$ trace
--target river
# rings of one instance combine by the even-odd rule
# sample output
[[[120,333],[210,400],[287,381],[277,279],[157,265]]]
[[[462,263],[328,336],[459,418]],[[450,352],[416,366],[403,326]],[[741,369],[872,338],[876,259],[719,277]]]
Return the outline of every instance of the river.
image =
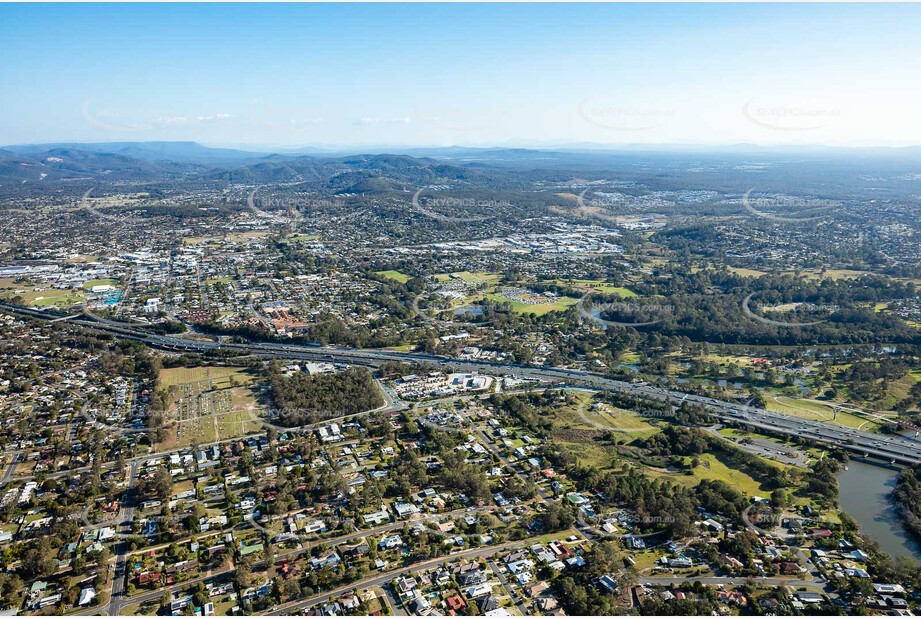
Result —
[[[842,471],[838,476],[840,508],[858,521],[861,532],[875,539],[880,544],[880,549],[894,557],[907,556],[921,562],[921,544],[911,536],[901,525],[892,496],[898,474],[897,470],[853,460],[848,463],[848,470]]]

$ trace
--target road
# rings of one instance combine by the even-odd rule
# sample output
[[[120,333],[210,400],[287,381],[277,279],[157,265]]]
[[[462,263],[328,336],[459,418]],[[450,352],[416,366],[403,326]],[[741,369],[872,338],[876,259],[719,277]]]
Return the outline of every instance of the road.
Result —
[[[520,602],[518,597],[508,582],[500,567],[497,566],[492,560],[488,560],[487,563],[492,572],[496,576],[503,587],[506,593],[515,605],[522,616],[526,616],[530,614]]]
[[[124,598],[126,579],[126,565],[130,547],[128,539],[123,537],[116,550],[115,564],[111,591],[109,601],[105,608],[105,612],[111,615],[118,615],[123,605],[129,602]],[[135,505],[135,496],[133,491],[136,485],[139,473],[140,462],[133,462],[129,464],[128,481],[126,489],[122,499],[120,514],[116,526],[116,532],[123,533],[130,533],[132,524]]]
[[[808,461],[806,453],[798,449],[760,438],[749,437],[745,440],[731,438],[719,432],[723,425],[717,424],[703,429],[715,437],[729,442],[738,448],[759,456],[778,461],[783,464],[806,468]]]
[[[420,572],[455,560],[477,558],[489,556],[502,551],[525,546],[534,541],[530,539],[522,540],[484,548],[472,549],[417,563],[410,566],[386,571],[378,575],[370,576],[366,578],[321,594],[281,605],[274,608],[266,614],[271,615],[287,616],[297,614],[304,609],[342,595],[351,591],[364,589],[374,586],[383,586],[393,579],[402,575]]]
[[[206,352],[221,349],[236,350],[260,357],[330,361],[373,366],[392,360],[436,362],[463,370],[502,374],[553,382],[568,382],[600,389],[629,393],[640,398],[662,401],[675,405],[686,402],[704,406],[719,418],[778,433],[803,437],[822,443],[834,445],[865,456],[874,456],[897,464],[913,464],[921,461],[921,442],[900,436],[886,436],[788,416],[757,408],[667,389],[643,383],[631,383],[584,371],[454,359],[426,354],[275,343],[254,343],[238,344],[192,340],[157,335],[119,325],[100,322],[86,316],[72,319],[70,324],[111,333],[121,338],[141,341],[153,347],[169,350]],[[460,558],[481,557],[513,547],[525,545],[528,540],[469,550],[379,574],[340,588],[274,609],[272,615],[285,615],[327,600],[350,590],[383,584],[402,574],[429,568]],[[124,593],[127,544],[122,541],[117,551],[111,598],[105,609],[111,614],[117,614],[125,603]],[[131,493],[141,463],[149,459],[164,457],[165,453],[158,453],[130,459],[129,486],[126,492],[119,526],[130,522],[133,512]],[[716,577],[684,578],[657,577],[641,579],[642,583],[659,585],[684,581],[700,581],[707,584],[728,584],[729,579]],[[824,590],[824,582],[784,578],[764,578],[763,582],[772,585],[790,585]],[[0,309],[45,320],[58,319],[60,315],[0,303]],[[485,446],[516,474],[520,474],[485,435],[479,432]],[[58,473],[71,476],[75,470]],[[541,497],[550,498],[541,488]],[[12,464],[5,478],[12,475]],[[354,535],[368,535],[369,530]]]
[[[15,471],[19,463],[21,456],[21,452],[12,452],[12,457],[10,462],[0,482],[0,487],[5,486],[10,480],[15,473]]]
[[[789,416],[742,404],[671,390],[645,383],[633,383],[582,370],[530,366],[451,358],[431,354],[280,343],[226,343],[157,335],[141,330],[99,322],[89,318],[75,318],[68,323],[106,332],[124,339],[140,341],[152,347],[179,352],[206,352],[220,350],[233,350],[264,358],[297,359],[376,366],[388,361],[418,361],[439,363],[459,370],[501,374],[552,382],[569,382],[605,390],[625,392],[641,398],[663,401],[676,406],[686,402],[704,407],[722,421],[734,422],[770,432],[803,438],[844,449],[863,457],[874,457],[894,465],[913,465],[921,462],[921,441],[896,435],[887,436]],[[63,314],[0,303],[0,309],[19,315],[48,320],[59,318]]]

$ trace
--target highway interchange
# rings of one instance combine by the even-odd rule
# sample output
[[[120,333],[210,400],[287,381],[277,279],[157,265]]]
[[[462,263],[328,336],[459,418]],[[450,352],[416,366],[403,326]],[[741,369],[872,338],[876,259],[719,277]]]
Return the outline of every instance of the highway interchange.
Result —
[[[860,457],[874,458],[893,465],[912,465],[921,461],[921,441],[897,434],[883,435],[785,415],[747,405],[671,390],[641,382],[629,382],[586,371],[458,359],[428,354],[383,350],[357,349],[335,346],[303,345],[283,343],[237,343],[159,335],[125,324],[83,315],[66,316],[0,302],[0,309],[20,315],[50,321],[59,321],[65,316],[71,324],[109,333],[120,338],[141,341],[152,347],[179,352],[237,351],[244,354],[270,358],[342,362],[374,367],[388,361],[418,361],[442,364],[463,371],[473,371],[555,382],[563,382],[605,390],[626,392],[639,397],[664,401],[676,406],[686,402],[703,406],[722,421],[735,422],[768,432],[800,437],[846,450]]]

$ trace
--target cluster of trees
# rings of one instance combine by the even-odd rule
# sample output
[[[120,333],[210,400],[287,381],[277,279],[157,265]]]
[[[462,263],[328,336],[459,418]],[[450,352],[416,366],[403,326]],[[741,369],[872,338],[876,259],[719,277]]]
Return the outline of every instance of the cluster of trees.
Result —
[[[543,435],[549,432],[553,426],[553,417],[545,413],[543,409],[555,404],[559,401],[560,392],[548,389],[541,392],[522,394],[509,395],[497,393],[491,395],[490,402],[504,412],[512,416],[518,424],[535,433]]]
[[[654,297],[661,298],[664,310],[652,318],[663,321],[643,329],[647,340],[655,336],[673,338],[685,337],[691,341],[734,344],[775,345],[857,344],[862,343],[900,343],[921,344],[921,334],[895,315],[873,312],[872,304],[913,297],[916,293],[916,286],[881,276],[865,276],[857,280],[811,280],[791,275],[763,276],[757,279],[746,278],[725,270],[705,270],[689,273],[685,267],[678,265],[662,274],[669,278],[635,284],[633,288],[645,298]],[[822,323],[790,328],[771,324],[747,316],[743,308],[744,298],[753,293],[749,308],[756,314],[764,313],[761,308],[791,303],[802,303],[801,309],[777,316],[763,315],[780,321],[806,323],[824,319]],[[595,301],[622,301],[618,298],[598,296]],[[816,311],[813,307],[831,307],[833,311]]]
[[[691,593],[681,599],[676,596],[667,600],[658,595],[651,594],[644,597],[641,606],[643,615],[670,616],[680,615],[693,616],[719,615],[719,604],[717,600],[716,591],[714,587],[706,585],[698,581],[694,581],[689,587],[681,587],[683,591]]]
[[[734,446],[725,441],[710,435],[698,429],[669,425],[660,432],[648,438],[642,445],[652,454],[661,457],[694,457],[706,453],[712,453],[730,468],[742,471],[772,488],[782,487],[790,481],[784,471],[755,455]]]
[[[138,481],[136,488],[138,495],[148,499],[156,499],[162,501],[166,500],[171,496],[173,482],[169,470],[163,467],[159,467],[156,472],[149,476],[145,476]]]
[[[636,572],[625,568],[621,547],[614,541],[601,541],[592,545],[587,551],[585,556],[587,564],[579,570],[568,570],[562,575],[553,580],[552,585],[554,594],[569,615],[598,616],[628,615],[630,607],[620,596],[611,593],[597,584],[597,578],[606,575],[612,576],[621,590],[636,583]]]
[[[603,397],[605,401],[616,407],[627,410],[631,410],[641,415],[646,415],[654,417],[667,417],[672,411],[672,407],[670,403],[638,396],[625,392],[613,391],[605,391]]]
[[[325,418],[355,414],[379,407],[384,404],[384,400],[369,371],[365,368],[353,367],[340,372],[312,376],[298,372],[287,377],[282,371],[281,363],[274,362],[269,365],[268,378],[278,415],[278,422],[285,426],[297,426],[313,423]]]
[[[907,530],[917,538],[921,540],[921,465],[916,465],[902,471],[899,476],[893,496],[898,505],[903,525]]]
[[[806,475],[806,490],[811,496],[824,499],[830,501],[836,501],[838,493],[838,487],[836,475],[840,467],[839,461],[831,457],[825,457],[816,461],[808,471]]]

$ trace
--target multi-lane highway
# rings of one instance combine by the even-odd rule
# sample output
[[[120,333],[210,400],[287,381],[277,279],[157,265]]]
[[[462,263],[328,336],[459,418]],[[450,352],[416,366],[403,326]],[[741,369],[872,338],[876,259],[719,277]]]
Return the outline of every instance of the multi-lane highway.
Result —
[[[87,316],[71,318],[68,323],[112,334],[118,337],[140,341],[156,348],[175,351],[204,352],[220,350],[231,350],[260,357],[340,362],[373,366],[389,361],[418,361],[440,363],[460,370],[508,375],[554,382],[566,382],[604,390],[627,392],[643,398],[660,400],[677,406],[684,402],[700,405],[722,420],[740,423],[769,432],[805,438],[816,442],[835,446],[862,457],[872,457],[895,465],[911,465],[921,462],[921,441],[895,434],[883,435],[785,415],[750,406],[672,390],[644,383],[632,383],[585,371],[457,359],[428,354],[380,350],[356,349],[333,346],[305,345],[281,343],[231,343],[157,335],[131,325],[99,320]],[[64,315],[0,302],[0,309],[20,315],[51,321]]]

